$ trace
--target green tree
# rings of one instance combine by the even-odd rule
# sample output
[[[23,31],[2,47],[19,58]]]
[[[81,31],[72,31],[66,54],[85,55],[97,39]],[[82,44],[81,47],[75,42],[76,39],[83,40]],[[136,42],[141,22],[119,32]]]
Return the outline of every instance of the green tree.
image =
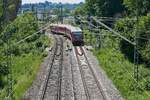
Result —
[[[139,9],[139,14],[141,14],[146,15],[150,10],[150,0],[124,0],[124,2],[123,2],[125,6],[128,10],[130,13],[130,14],[134,15],[137,8]],[[136,4],[136,3],[138,3],[137,7]],[[133,12],[134,12],[134,13],[133,14]]]
[[[139,60],[142,61],[148,65],[150,64],[150,25],[149,27],[150,23],[150,13],[149,13],[145,16],[141,16],[139,19],[138,26],[139,26],[138,30],[139,38],[138,36],[139,46],[139,52],[141,57],[139,58],[143,60]],[[126,37],[132,41],[134,41],[135,35],[135,31],[136,21],[131,18],[124,18],[116,22],[115,27],[115,29],[121,33],[122,33],[122,35]],[[133,45],[131,45],[126,42],[122,40],[120,40],[120,44],[121,50],[127,57],[133,61],[134,48]]]
[[[95,4],[96,6],[96,0],[86,0],[86,1],[85,5],[87,9],[86,10],[88,14],[95,15],[96,13],[96,9]]]
[[[75,16],[82,15],[86,15],[88,13],[86,11],[87,9],[85,4],[82,4],[82,5],[78,7],[73,11],[73,15]]]
[[[139,21],[138,26],[139,24],[139,36],[140,38],[139,39],[140,53],[142,57],[142,58],[149,66],[150,62],[150,14],[149,12],[146,16],[142,16]]]
[[[115,14],[122,13],[124,10],[124,6],[122,4],[123,1],[121,0],[86,0],[86,3],[85,3],[87,7],[87,12],[90,14],[98,16],[114,16]]]
[[[115,30],[116,30],[122,34],[120,35],[122,35],[128,38],[129,40],[134,41],[134,37],[135,35],[134,31],[135,27],[134,29],[135,25],[135,21],[134,21],[127,17],[128,18],[124,18],[120,20],[118,20],[115,24]],[[134,58],[134,46],[121,39],[119,44],[120,48],[120,50],[121,50],[123,54],[125,54],[126,57],[130,59],[129,60],[133,62]]]
[[[17,14],[18,11],[21,4],[21,0],[6,0],[0,0],[0,33],[2,31],[3,21],[5,21],[6,17],[7,16],[7,20],[10,21],[12,21],[16,18]],[[5,3],[8,3],[6,4],[5,5],[7,5],[6,8],[4,9],[4,1],[5,1]],[[4,11],[5,9],[5,12],[7,15],[6,14],[5,16]]]

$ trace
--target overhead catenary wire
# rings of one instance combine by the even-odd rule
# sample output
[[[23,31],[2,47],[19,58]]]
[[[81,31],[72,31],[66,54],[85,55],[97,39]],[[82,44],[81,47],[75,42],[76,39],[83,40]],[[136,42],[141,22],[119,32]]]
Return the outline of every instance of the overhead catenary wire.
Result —
[[[134,81],[134,82],[138,83],[138,81],[133,77],[135,76],[130,73],[132,72],[128,72],[130,71],[126,69],[128,68],[124,68],[124,69],[130,76]],[[145,89],[141,88],[140,84],[136,84],[138,85],[140,89],[144,90]],[[149,96],[150,98],[150,94],[148,92],[144,92]]]
[[[118,36],[124,40],[128,42],[133,45],[136,45],[136,43],[131,41],[117,32],[115,31],[111,28],[106,25],[100,21],[98,21],[93,17],[92,17],[95,21],[107,29],[111,32]],[[90,23],[87,21],[81,21],[87,23],[94,27],[94,28],[98,28],[100,27],[93,25],[95,24]]]
[[[106,28],[110,31],[117,35],[126,41],[135,46],[139,45],[137,44],[139,43],[132,42],[123,36],[121,35],[117,32],[112,29],[100,21],[98,21],[93,17],[92,17],[95,21],[101,25]],[[134,80],[137,84],[139,87],[138,80],[136,79],[131,75],[132,76]],[[146,38],[136,37],[139,38],[148,40],[150,39]],[[142,78],[145,82],[146,82],[146,79]],[[150,96],[147,92],[145,92],[149,95],[147,96]],[[127,71],[129,72],[128,69]],[[138,76],[139,78],[139,73]],[[137,73],[138,73],[138,72],[137,71]]]
[[[118,36],[124,40],[130,43],[130,44],[132,44],[132,45],[136,45],[136,43],[131,41],[117,32],[115,31],[111,28],[109,27],[100,21],[99,21],[93,17],[92,17],[96,22],[107,29],[111,32]],[[94,26],[95,28],[99,28],[91,23],[90,23],[92,26]],[[84,22],[88,23],[88,21],[84,21]],[[83,21],[82,21],[83,22]]]
[[[97,23],[101,25],[107,29],[111,32],[118,36],[129,43],[133,45],[136,45],[136,43],[131,41],[117,32],[115,31],[111,28],[106,25],[100,21],[99,21],[93,17],[92,17]]]
[[[116,32],[114,30],[108,27],[107,25],[104,24],[105,24],[99,21],[98,23],[109,30],[109,31],[113,32],[115,35],[117,35],[128,42],[133,45],[136,46],[136,43],[131,41],[124,37],[124,36],[120,35],[118,32]],[[128,72],[132,79],[133,78],[133,79],[137,83],[139,82],[134,78],[134,75],[133,75],[125,68],[126,72]],[[99,28],[91,23],[90,23],[88,21],[82,21],[83,23],[86,23],[92,26],[93,28]],[[144,82],[147,82],[147,80],[145,78],[142,77],[142,75],[139,74],[139,77],[141,77],[142,80],[144,80]],[[143,37],[136,37],[140,39],[150,40],[149,38],[143,38]],[[140,84],[137,84],[139,86],[140,89],[145,90],[141,86]],[[145,92],[150,97],[150,94],[148,92]],[[80,19],[81,20],[81,19]],[[95,20],[96,20],[96,19]],[[97,21],[96,21],[97,22]]]
[[[49,28],[49,24],[48,26],[49,23],[45,25],[43,26],[45,27],[41,27],[40,30],[28,36],[14,44],[14,45],[18,45],[28,39],[42,31]],[[13,92],[12,90],[6,98],[5,96],[5,99],[10,98],[10,97],[14,92],[17,88],[17,85],[13,90]]]
[[[140,37],[136,37],[139,39],[146,40],[150,40],[150,38]]]
[[[33,36],[46,29],[50,27],[46,25],[45,25],[44,29],[42,26],[40,29],[40,30],[28,36],[21,40],[14,44],[17,45],[32,37]]]
[[[10,81],[8,83],[8,93],[6,97],[5,95],[5,99],[8,99],[13,100],[14,98],[13,93],[14,95],[15,90],[18,88],[19,84],[17,86],[13,86],[13,81],[12,77],[13,79],[12,66],[12,55],[9,50],[15,45],[18,45],[28,39],[44,30],[48,29],[49,28],[49,24],[50,23],[46,24],[41,27],[40,27],[38,31],[28,36],[27,36],[19,41],[15,43],[10,43],[10,41],[11,40],[7,39],[7,49],[6,47],[7,51],[7,58],[6,63],[7,61],[7,67],[9,67],[8,72],[2,68],[0,68],[0,71],[2,71],[6,73],[10,72],[9,73],[7,76],[9,78],[6,80]],[[4,10],[4,16],[6,19],[4,20],[5,24],[8,20],[7,12],[8,11]],[[6,9],[6,4],[9,4],[5,2],[7,2],[7,0],[3,0],[5,7],[4,5],[4,9]],[[32,24],[33,23],[34,25],[35,22],[34,21],[29,23]],[[26,21],[25,21],[21,24],[26,24]],[[6,36],[8,36],[7,34]],[[21,82],[22,84],[22,81]]]
[[[48,23],[39,28],[39,30],[37,32],[33,33],[31,35],[27,36],[19,41],[15,43],[11,44],[11,48],[12,46],[18,45],[26,40],[39,33],[42,31],[48,29],[50,25],[50,23]],[[13,99],[12,95],[13,96],[13,94],[17,88],[17,86],[15,87],[14,88],[12,87],[12,85],[11,85],[11,88],[13,88],[13,90],[11,89],[11,91],[10,90],[7,96],[5,96],[5,99],[9,99],[9,98]],[[0,70],[5,71],[5,70],[0,68]],[[31,23],[35,23],[35,22],[31,22]],[[12,73],[11,73],[11,77],[12,77]],[[10,60],[7,60],[7,61],[10,61]],[[12,82],[12,79],[10,80]],[[24,22],[25,24],[26,22]],[[10,45],[10,43],[8,45]],[[11,84],[13,84],[11,83]]]

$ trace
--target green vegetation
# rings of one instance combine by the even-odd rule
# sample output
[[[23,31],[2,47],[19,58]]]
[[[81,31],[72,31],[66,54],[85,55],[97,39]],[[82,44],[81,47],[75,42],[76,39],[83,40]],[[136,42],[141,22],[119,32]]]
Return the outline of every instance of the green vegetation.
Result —
[[[108,16],[106,17],[110,16],[114,16],[118,14],[123,12],[124,10],[124,6],[122,4],[123,0],[84,0],[86,1],[85,4],[82,5],[82,7],[78,7],[75,11],[75,15],[85,15],[89,14],[87,15],[102,16],[100,17],[104,16]]]
[[[113,82],[117,88],[121,93],[123,97],[127,100],[135,100],[135,98],[139,98],[139,100],[149,100],[150,88],[149,84],[150,80],[150,75],[149,73],[150,69],[144,66],[146,65],[143,64],[139,65],[140,71],[140,77],[139,84],[138,86],[134,85],[136,84],[136,81],[134,79],[133,72],[134,64],[127,59],[125,55],[121,52],[119,38],[115,37],[112,36],[111,33],[105,30],[101,30],[101,33],[108,35],[101,38],[103,39],[101,45],[102,48],[100,49],[95,48],[94,50],[93,51],[94,54],[98,59],[100,63],[100,66],[104,69],[108,76]],[[94,46],[95,47],[96,43],[95,39],[95,35],[93,35],[97,33],[92,32],[92,35],[88,30],[84,30],[84,34],[86,34],[85,39],[86,45],[89,45],[91,40],[92,46]],[[138,93],[137,94],[136,88],[138,89]],[[94,38],[91,38],[91,34],[92,36]],[[125,47],[128,48],[128,46]]]
[[[7,92],[7,86],[8,88],[7,81],[7,77],[6,77],[9,73],[9,68],[11,67],[12,70],[13,82],[14,96],[16,100],[20,100],[23,95],[32,83],[33,79],[34,79],[36,74],[43,59],[46,55],[45,48],[49,46],[50,46],[50,39],[43,34],[45,33],[40,33],[33,35],[32,34],[37,31],[39,27],[36,18],[31,14],[33,13],[27,13],[23,15],[21,15],[18,17],[12,22],[5,27],[4,30],[0,35],[1,40],[0,41],[0,73],[1,71],[0,78],[0,98],[3,100],[5,99]],[[11,64],[12,62],[11,66],[6,66],[7,56],[8,53],[11,53],[11,60],[12,58]],[[32,35],[33,36],[29,38],[19,44],[15,44],[19,41],[30,35]],[[6,46],[7,48],[7,41],[9,41],[9,45],[11,45],[7,50]]]
[[[137,6],[139,10],[139,12],[142,16],[143,15],[147,14],[150,10],[150,6],[148,5],[150,5],[150,1],[148,0],[123,0],[124,2],[123,3],[127,9],[129,14],[134,15],[135,15]],[[136,7],[136,2],[138,2],[138,4]]]
[[[135,100],[135,98],[138,98],[140,100],[149,100],[150,97],[146,94],[148,93],[148,94],[150,93],[148,84],[147,84],[149,81],[149,76],[148,78],[149,72],[150,70],[145,68],[141,65],[140,68],[140,70],[144,72],[145,75],[147,75],[146,82],[142,78],[144,77],[142,76],[140,77],[141,79],[139,83],[140,83],[139,87],[139,91],[137,95],[135,88],[134,87],[135,81],[133,79],[133,69],[134,65],[132,63],[125,59],[124,55],[118,50],[117,50],[113,48],[105,48],[97,51],[95,51],[95,55],[97,55],[97,57],[100,63],[101,67],[105,70],[107,74],[113,82],[117,88],[118,88],[122,95],[126,100]]]
[[[82,5],[78,7],[73,11],[73,15],[75,16],[80,15],[86,15],[87,14],[86,10],[86,6],[87,5],[83,4]]]
[[[41,63],[43,58],[41,54],[40,55],[40,51],[38,54],[38,50],[36,53],[25,54],[25,55],[17,57],[14,57],[13,64],[14,62],[13,69],[13,76],[14,82],[17,84],[14,84],[15,92],[14,92],[16,100],[20,100],[23,94],[31,85],[34,79],[35,79],[35,75],[36,75],[39,69],[39,67]]]
[[[0,0],[0,27],[3,27],[5,25],[1,23],[5,23],[5,24],[7,23],[3,21],[6,21],[6,17],[7,17],[7,21],[12,21],[16,18],[18,9],[19,9],[19,7],[21,4],[21,0],[6,0],[8,1],[4,0]],[[4,10],[4,3],[6,6],[6,7]],[[2,28],[0,31],[1,33]],[[5,3],[2,2],[5,1]],[[4,13],[5,10],[5,14]]]
[[[31,86],[32,83],[35,78],[35,76],[39,69],[40,63],[42,62],[43,56],[39,53],[41,52],[36,51],[36,53],[24,54],[21,56],[19,56],[13,57],[13,62],[12,60],[13,66],[12,65],[13,75],[13,80],[14,84],[13,82],[14,95],[16,100],[20,100],[23,95],[27,89],[28,89],[30,85]],[[7,92],[6,93],[7,89],[5,85],[3,89],[2,87],[0,94],[0,98],[4,100],[5,96],[6,96]],[[6,79],[5,80],[6,82]]]
[[[104,31],[102,26],[99,33],[99,34],[103,34],[101,36],[102,40],[100,41],[99,41],[102,48],[98,49],[97,47],[94,51],[94,52],[103,68],[119,90],[125,99],[130,100],[134,100],[138,98],[140,100],[149,100],[150,98],[150,85],[150,73],[149,75],[150,67],[150,5],[149,7],[150,1],[148,0],[86,0],[86,1],[81,8],[83,9],[81,9],[77,8],[75,12],[76,12],[75,15],[84,15],[86,16],[91,15],[97,17],[105,17],[109,19],[111,17],[115,18],[120,17],[119,20],[114,21],[110,23],[106,21],[107,22],[103,21],[106,25],[107,24],[117,31],[122,35],[134,42],[135,40],[135,36],[138,32],[137,42],[138,41],[139,62],[139,66],[140,70],[139,75],[139,86],[136,85],[135,82],[133,75],[134,63],[134,46],[123,40],[113,35],[109,32],[105,30]],[[85,39],[86,44],[90,44],[95,47],[98,43],[95,40],[97,36],[96,33],[92,32],[86,30],[85,33],[86,34]],[[137,21],[135,15],[139,15],[139,17]],[[90,21],[93,23],[91,24],[97,25],[94,21]],[[83,10],[84,8],[84,12],[83,14]],[[92,40],[92,44],[90,43]],[[138,89],[138,93],[136,93],[137,91]]]
[[[142,62],[140,63],[144,63],[149,67],[148,65],[150,64],[150,37],[150,14],[149,12],[146,16],[142,16],[139,18],[138,25],[139,29],[138,27],[139,37],[138,39],[139,43],[139,50],[141,57]],[[116,22],[115,27],[116,30],[120,32],[121,32],[121,34],[125,36],[132,41],[134,41],[135,33],[135,25],[136,27],[135,21],[129,19],[132,19],[130,18],[124,18]],[[130,58],[133,58],[133,46],[127,43],[124,42],[126,41],[120,40],[121,51],[125,54]]]

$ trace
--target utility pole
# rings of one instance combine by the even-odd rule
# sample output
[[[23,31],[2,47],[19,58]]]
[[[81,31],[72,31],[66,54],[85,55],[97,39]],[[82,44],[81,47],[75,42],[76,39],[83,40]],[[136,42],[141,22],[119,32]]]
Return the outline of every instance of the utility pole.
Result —
[[[37,21],[38,21],[38,11],[36,7],[35,12],[35,13]]]
[[[43,13],[43,22],[45,22],[46,12],[46,8],[44,4]]]
[[[91,19],[91,13],[89,13],[87,19],[89,22],[89,27],[88,25],[89,29],[90,35],[89,33],[90,39],[90,45],[92,45],[92,35],[91,31],[92,33],[91,29],[92,31],[91,22],[92,24]]]
[[[95,46],[97,50],[99,47],[99,31],[96,31],[96,41]]]
[[[138,8],[139,4],[138,6],[139,2],[140,1],[136,0],[136,26],[135,37],[135,41],[136,45],[134,47],[134,65],[135,63],[134,68],[134,77],[136,81],[135,84],[135,88],[138,95],[138,89],[139,75],[139,51],[138,53],[139,45],[138,47],[139,43],[138,39],[139,37],[139,29],[138,25],[139,19],[139,6]],[[138,97],[135,98],[138,100]]]
[[[99,35],[98,38],[99,42],[98,45],[99,43],[98,48],[102,48],[102,33],[103,32],[99,31]]]
[[[33,14],[35,13],[34,10],[34,4],[31,5],[31,10]]]
[[[138,76],[139,70],[139,65],[138,67],[139,61],[139,57],[138,48],[139,40],[138,42],[139,33],[138,28],[139,14],[138,4],[138,0],[136,0],[136,26],[135,37],[135,41],[136,45],[134,47],[134,61],[135,65],[134,70],[134,76],[137,82],[139,81],[139,74]]]
[[[63,24],[63,6],[61,2],[60,4],[60,11],[61,15],[60,16],[61,24]]]

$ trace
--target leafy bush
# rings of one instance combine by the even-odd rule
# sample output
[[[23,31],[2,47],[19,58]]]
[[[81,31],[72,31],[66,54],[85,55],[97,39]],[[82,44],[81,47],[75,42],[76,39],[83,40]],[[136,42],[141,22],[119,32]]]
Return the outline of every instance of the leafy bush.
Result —
[[[0,97],[4,98],[5,94],[6,96],[7,83],[5,82],[6,78],[6,75],[8,75],[8,68],[6,63],[7,59],[5,58],[8,56],[6,55],[11,53],[12,62],[12,66],[11,67],[13,71],[13,85],[14,89],[17,85],[17,87],[15,91],[15,99],[20,100],[22,95],[31,84],[38,70],[39,66],[42,61],[43,57],[47,56],[46,55],[45,51],[44,53],[45,48],[49,46],[50,44],[50,39],[47,37],[42,33],[36,34],[36,35],[32,33],[38,32],[37,31],[39,27],[37,22],[34,16],[30,13],[26,13],[26,14],[19,16],[11,23],[6,26],[4,30],[0,35],[1,40],[0,43],[0,68],[4,70],[0,70],[0,84],[2,88],[0,91]],[[19,44],[15,44],[19,41],[27,37],[30,36],[32,36]],[[9,42],[10,47],[8,48],[7,42],[9,41]]]
[[[135,82],[133,78],[133,69],[134,65],[126,59],[122,53],[118,50],[112,47],[107,47],[99,50],[95,50],[94,53],[97,57],[99,61],[101,66],[105,71],[109,77],[113,82],[117,88],[121,93],[123,97],[127,100],[135,100],[135,98],[139,98],[139,100],[149,100],[150,97],[146,94],[148,93],[149,95],[150,91],[150,83],[149,85],[150,80],[150,76],[149,72],[150,70],[140,65],[140,72],[139,85],[135,84]],[[138,93],[136,92],[136,88],[138,89]]]
[[[131,18],[125,18],[123,19],[122,19],[116,22],[115,27],[116,30],[118,31],[124,36],[130,40],[134,42],[135,32],[134,34],[135,26],[134,28],[135,24],[135,21],[131,20]],[[120,49],[122,52],[123,53],[127,56],[125,57],[128,57],[129,60],[133,62],[134,56],[134,46],[131,44],[130,44],[124,40],[120,39],[120,44],[119,42],[120,48]]]
[[[140,53],[142,56],[143,60],[147,62],[149,65],[150,63],[150,13],[148,13],[147,16],[144,16],[140,18],[139,22],[138,26],[139,24],[139,34],[140,32],[139,37],[140,37],[139,41],[140,49]]]
[[[138,39],[139,45],[138,43],[139,49],[138,47],[139,51],[141,58],[140,56],[141,61],[143,61],[149,65],[150,63],[150,35],[150,13],[148,14],[146,15],[148,16],[143,16],[139,18],[138,27],[138,32],[139,36]],[[130,40],[134,42],[135,35],[136,31],[135,29],[136,25],[134,20],[133,22],[133,18],[126,18],[122,19],[116,22],[115,27],[115,29],[121,33],[122,33],[122,35],[126,37]],[[128,43],[123,40],[120,40],[120,44],[121,50],[132,62],[133,60],[134,49],[133,45],[132,45]]]
[[[7,26],[4,30],[4,32],[2,34],[2,39],[5,43],[6,41],[6,40],[10,39],[11,41],[16,42],[32,34],[37,31],[38,27],[38,23],[35,21],[35,17],[32,17],[34,16],[30,13],[26,13],[28,14],[25,14],[21,16],[20,16],[13,21],[13,22],[8,25]]]
[[[146,13],[150,11],[150,8],[149,4],[150,6],[150,1],[148,0],[123,0],[124,2],[123,3],[126,7],[126,9],[127,7],[129,12],[130,10],[130,14],[135,15],[137,7],[136,6],[136,2],[138,2],[139,13],[141,14],[145,14],[143,15],[148,14]]]

